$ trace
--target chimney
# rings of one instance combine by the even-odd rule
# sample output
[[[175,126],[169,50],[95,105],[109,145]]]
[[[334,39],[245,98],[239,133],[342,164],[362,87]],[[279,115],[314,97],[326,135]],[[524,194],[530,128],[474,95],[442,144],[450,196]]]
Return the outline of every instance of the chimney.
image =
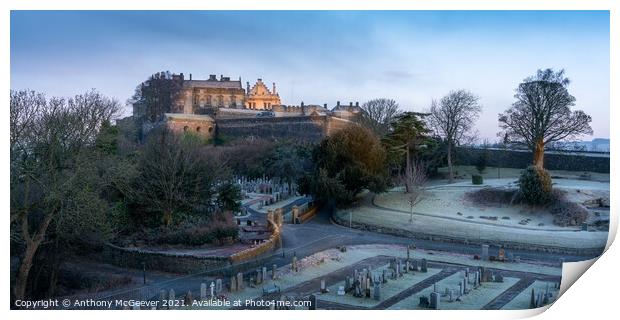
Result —
[[[216,75],[210,75],[209,78],[209,80],[214,81],[218,80],[216,79]]]
[[[274,94],[275,96],[276,92],[276,85],[274,81],[273,83],[273,87],[272,94]]]
[[[304,106],[304,102],[302,100],[301,105],[302,109]]]
[[[351,101],[349,106],[352,107],[353,105],[353,103]]]
[[[327,103],[324,103],[324,108],[327,109]]]
[[[340,105],[340,101],[337,101],[337,105],[335,106],[339,107]]]
[[[184,80],[184,74],[181,72],[179,75],[181,80]]]
[[[249,82],[250,81],[246,82],[247,92],[248,95],[250,92],[250,86]]]
[[[192,75],[190,72],[189,76],[189,80],[192,80]]]
[[[359,107],[359,102],[356,102],[355,105],[357,107]]]

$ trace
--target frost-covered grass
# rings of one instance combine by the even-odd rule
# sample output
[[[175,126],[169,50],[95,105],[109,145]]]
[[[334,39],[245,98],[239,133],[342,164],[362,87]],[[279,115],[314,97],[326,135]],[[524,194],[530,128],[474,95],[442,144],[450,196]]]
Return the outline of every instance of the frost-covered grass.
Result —
[[[338,211],[337,213],[341,219],[348,221],[350,212],[352,221],[369,225],[405,230],[415,233],[427,234],[457,238],[487,241],[491,243],[496,242],[508,242],[527,243],[539,245],[574,248],[603,248],[607,242],[608,232],[581,232],[575,228],[555,231],[522,229],[509,226],[492,225],[472,223],[466,223],[461,220],[454,220],[442,219],[432,216],[414,215],[413,222],[409,222],[410,214],[405,212],[395,212],[363,205],[358,207]],[[498,215],[487,209],[485,215]],[[482,219],[475,219],[478,221],[489,222]],[[441,206],[435,207],[441,210]],[[458,211],[454,211],[456,217]],[[467,213],[462,215],[466,217]]]
[[[549,292],[553,293],[553,297],[550,299],[550,303],[557,298],[558,291],[555,287],[555,283],[551,282],[543,281],[535,281],[534,283],[524,290],[512,300],[501,308],[504,310],[529,309],[531,300],[531,290],[534,289],[536,296],[540,292],[545,292],[548,284]]]
[[[334,285],[328,287],[329,291],[330,292],[317,296],[318,299],[326,301],[331,301],[351,305],[367,307],[372,307],[387,299],[392,297],[425,279],[442,271],[439,269],[435,269],[429,268],[427,273],[411,271],[394,280],[390,279],[389,278],[387,284],[381,284],[381,295],[380,300],[374,300],[373,296],[374,292],[374,288],[371,288],[371,298],[359,298],[355,297],[350,293],[343,296],[338,296],[337,294],[339,286],[344,286],[344,281],[339,282]],[[388,265],[387,265],[372,271],[377,276],[381,275],[383,269],[388,269]]]

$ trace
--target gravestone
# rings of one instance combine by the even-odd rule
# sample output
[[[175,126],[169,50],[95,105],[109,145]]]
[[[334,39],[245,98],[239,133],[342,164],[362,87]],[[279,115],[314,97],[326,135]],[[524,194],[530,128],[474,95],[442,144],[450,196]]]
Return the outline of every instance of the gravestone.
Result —
[[[262,283],[262,270],[260,269],[256,269],[256,284],[259,285]]]
[[[230,281],[230,292],[236,292],[237,290],[237,278],[235,276],[231,276]]]
[[[427,272],[427,261],[426,259],[422,259],[421,262],[421,272]]]
[[[344,290],[348,291],[349,290],[350,290],[352,283],[351,284],[351,279],[348,275],[347,277],[346,275],[345,280]]]
[[[373,296],[374,300],[375,300],[379,301],[381,296],[381,292],[380,294],[381,288],[381,284],[379,282],[375,282],[374,287]]]
[[[535,292],[533,288],[531,291],[530,308],[536,308],[537,306],[536,307]]]
[[[297,272],[297,257],[295,256],[293,256],[292,261],[292,271]]]
[[[168,295],[168,300],[173,301],[176,299],[175,293],[174,289],[170,289]],[[171,309],[173,309],[175,307],[174,304],[169,304],[168,308]]]
[[[210,297],[212,300],[215,296],[215,283],[213,282],[212,281],[209,287],[210,287]]]
[[[158,309],[163,309],[167,307],[164,307],[164,302],[162,301],[168,300],[167,297],[167,290],[163,289],[160,290],[159,300]]]
[[[420,296],[419,299],[419,306],[423,308],[428,308],[429,306],[429,301],[428,297],[424,296]]]
[[[384,269],[383,268],[381,277],[382,279],[382,283],[384,284],[388,282],[387,275],[387,271],[388,270]]]
[[[489,245],[483,244],[481,250],[482,250],[481,255],[481,259],[484,260],[488,260],[489,254]]]
[[[272,280],[276,280],[277,276],[277,266],[278,265],[274,264],[272,266]]]
[[[317,304],[317,299],[315,295],[310,295],[309,298],[310,304],[308,309],[311,310],[316,310]]]
[[[414,271],[418,271],[418,261],[415,259],[412,260],[411,269]]]
[[[502,274],[498,272],[495,276],[495,282],[500,282],[501,284],[504,280]]]
[[[262,272],[261,279],[264,283],[265,282],[267,281],[267,267],[263,266],[262,268]]]
[[[337,295],[342,296],[346,295],[345,294],[345,287],[343,286],[339,286],[337,293]]]
[[[449,301],[452,302],[454,301],[454,290],[450,289],[449,292],[448,297],[449,295]]]
[[[320,282],[320,292],[322,293],[326,293],[327,291],[325,279],[321,279]]]
[[[410,262],[408,259],[405,263],[405,267],[404,272],[407,273],[408,273],[408,272],[410,268]]]
[[[185,296],[184,299],[184,305],[187,306],[192,306],[193,296],[190,289]]]
[[[222,280],[221,278],[217,278],[215,284],[215,290],[216,294],[220,294],[222,291]]]
[[[206,283],[201,283],[200,292],[200,300],[202,301],[206,299],[207,290],[207,286]]]
[[[237,274],[237,280],[236,282],[237,286],[237,290],[242,291],[245,287],[243,276],[243,272],[242,274],[241,272]]]
[[[433,291],[430,295],[430,308],[435,310],[439,310],[440,308],[440,293],[434,292]]]

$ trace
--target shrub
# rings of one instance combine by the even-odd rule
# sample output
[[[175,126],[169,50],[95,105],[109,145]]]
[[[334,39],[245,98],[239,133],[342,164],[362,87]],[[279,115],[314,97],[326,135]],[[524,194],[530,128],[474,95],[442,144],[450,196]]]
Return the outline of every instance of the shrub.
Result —
[[[512,204],[515,200],[517,191],[516,189],[510,189],[498,188],[486,187],[478,190],[470,191],[465,194],[466,198],[476,204],[481,205],[493,205],[497,206],[506,205]]]
[[[549,173],[545,170],[532,165],[524,170],[519,179],[520,190],[521,198],[527,203],[534,205],[544,205],[549,203],[552,197],[552,181]]]
[[[472,184],[476,185],[480,185],[483,184],[483,177],[480,175],[475,174],[473,175],[472,176]]]
[[[554,197],[556,198],[549,210],[554,217],[554,224],[564,227],[567,226],[576,226],[580,225],[587,220],[588,216],[588,211],[585,207],[578,203],[567,201],[562,195]]]
[[[486,150],[484,150],[476,160],[475,165],[476,168],[480,174],[482,174],[486,168],[488,155]]]

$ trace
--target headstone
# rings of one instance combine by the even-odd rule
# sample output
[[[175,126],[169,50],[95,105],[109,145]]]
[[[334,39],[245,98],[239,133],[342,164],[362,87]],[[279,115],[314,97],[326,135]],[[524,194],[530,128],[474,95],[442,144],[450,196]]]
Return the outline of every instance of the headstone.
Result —
[[[174,289],[170,289],[169,291],[168,298],[170,301],[174,301],[176,298]],[[170,309],[174,309],[174,304],[170,304],[168,308]]]
[[[382,277],[382,282],[383,284],[387,283],[388,279],[387,278],[387,271],[388,270],[384,269],[382,271],[381,279]]]
[[[373,295],[373,299],[379,301],[381,297],[381,292],[380,294],[381,288],[381,284],[379,282],[375,282],[374,287]]]
[[[464,289],[463,284],[461,281],[459,284],[459,294],[462,295],[464,294]]]
[[[438,290],[437,283],[434,283],[433,286],[433,292],[438,292]]]
[[[483,244],[481,250],[482,250],[481,255],[481,259],[484,260],[488,260],[489,254],[489,245]]]
[[[210,297],[212,300],[215,296],[215,283],[213,282],[211,282],[210,287]]]
[[[293,272],[297,272],[298,268],[297,270],[297,257],[295,256],[293,256],[292,261],[292,270]]]
[[[423,308],[428,308],[429,306],[429,301],[428,297],[424,296],[420,296],[419,299],[419,306]]]
[[[261,279],[264,283],[265,282],[267,281],[267,267],[263,266],[262,268],[262,272]]]
[[[501,273],[497,273],[495,276],[495,282],[500,282],[501,284],[504,280],[503,279],[503,277]]]
[[[449,301],[452,302],[454,301],[454,290],[450,289],[449,292]]]
[[[327,291],[325,280],[326,279],[321,279],[320,282],[320,292],[322,293],[326,293]]]
[[[191,291],[192,290],[188,291],[184,298],[184,305],[187,306],[191,306],[192,304],[193,299],[193,295],[192,295]]]
[[[410,268],[410,262],[408,259],[405,263],[405,267],[404,272],[407,273],[408,273],[408,272]]]
[[[277,276],[277,266],[278,265],[274,264],[272,266],[272,280],[275,280]]]
[[[158,308],[165,308],[164,305],[163,301],[168,300],[167,297],[167,290],[163,289],[160,290],[159,301]]]
[[[315,295],[310,295],[309,298],[310,304],[308,308],[310,310],[316,310],[317,304],[317,299]]]
[[[369,278],[366,278],[366,297],[368,298],[372,297],[371,296],[370,281],[371,282]]]
[[[348,275],[347,277],[346,275],[345,280],[344,290],[348,291],[349,289],[350,291],[351,285],[351,279]]]
[[[411,269],[414,271],[418,271],[418,261],[415,259],[413,259],[412,262]]]
[[[533,288],[531,291],[530,308],[536,308],[537,306],[536,307],[535,292]]]
[[[222,291],[222,280],[221,278],[217,278],[215,282],[215,290],[216,294],[220,294]]]
[[[207,287],[206,283],[201,283],[200,292],[200,300],[202,301],[206,299],[207,291]]]
[[[421,262],[421,272],[427,272],[427,261],[426,259],[422,259]]]
[[[241,291],[243,290],[245,286],[244,284],[243,273],[242,274],[241,272],[237,274],[237,279],[236,283],[237,287],[237,290]]]
[[[338,290],[337,295],[342,296],[346,295],[345,294],[345,287],[343,286],[339,286]]]
[[[430,308],[435,310],[439,310],[440,308],[440,293],[434,292],[433,291],[430,295]]]
[[[410,259],[410,248],[411,247],[407,246],[407,261],[411,260]]]

